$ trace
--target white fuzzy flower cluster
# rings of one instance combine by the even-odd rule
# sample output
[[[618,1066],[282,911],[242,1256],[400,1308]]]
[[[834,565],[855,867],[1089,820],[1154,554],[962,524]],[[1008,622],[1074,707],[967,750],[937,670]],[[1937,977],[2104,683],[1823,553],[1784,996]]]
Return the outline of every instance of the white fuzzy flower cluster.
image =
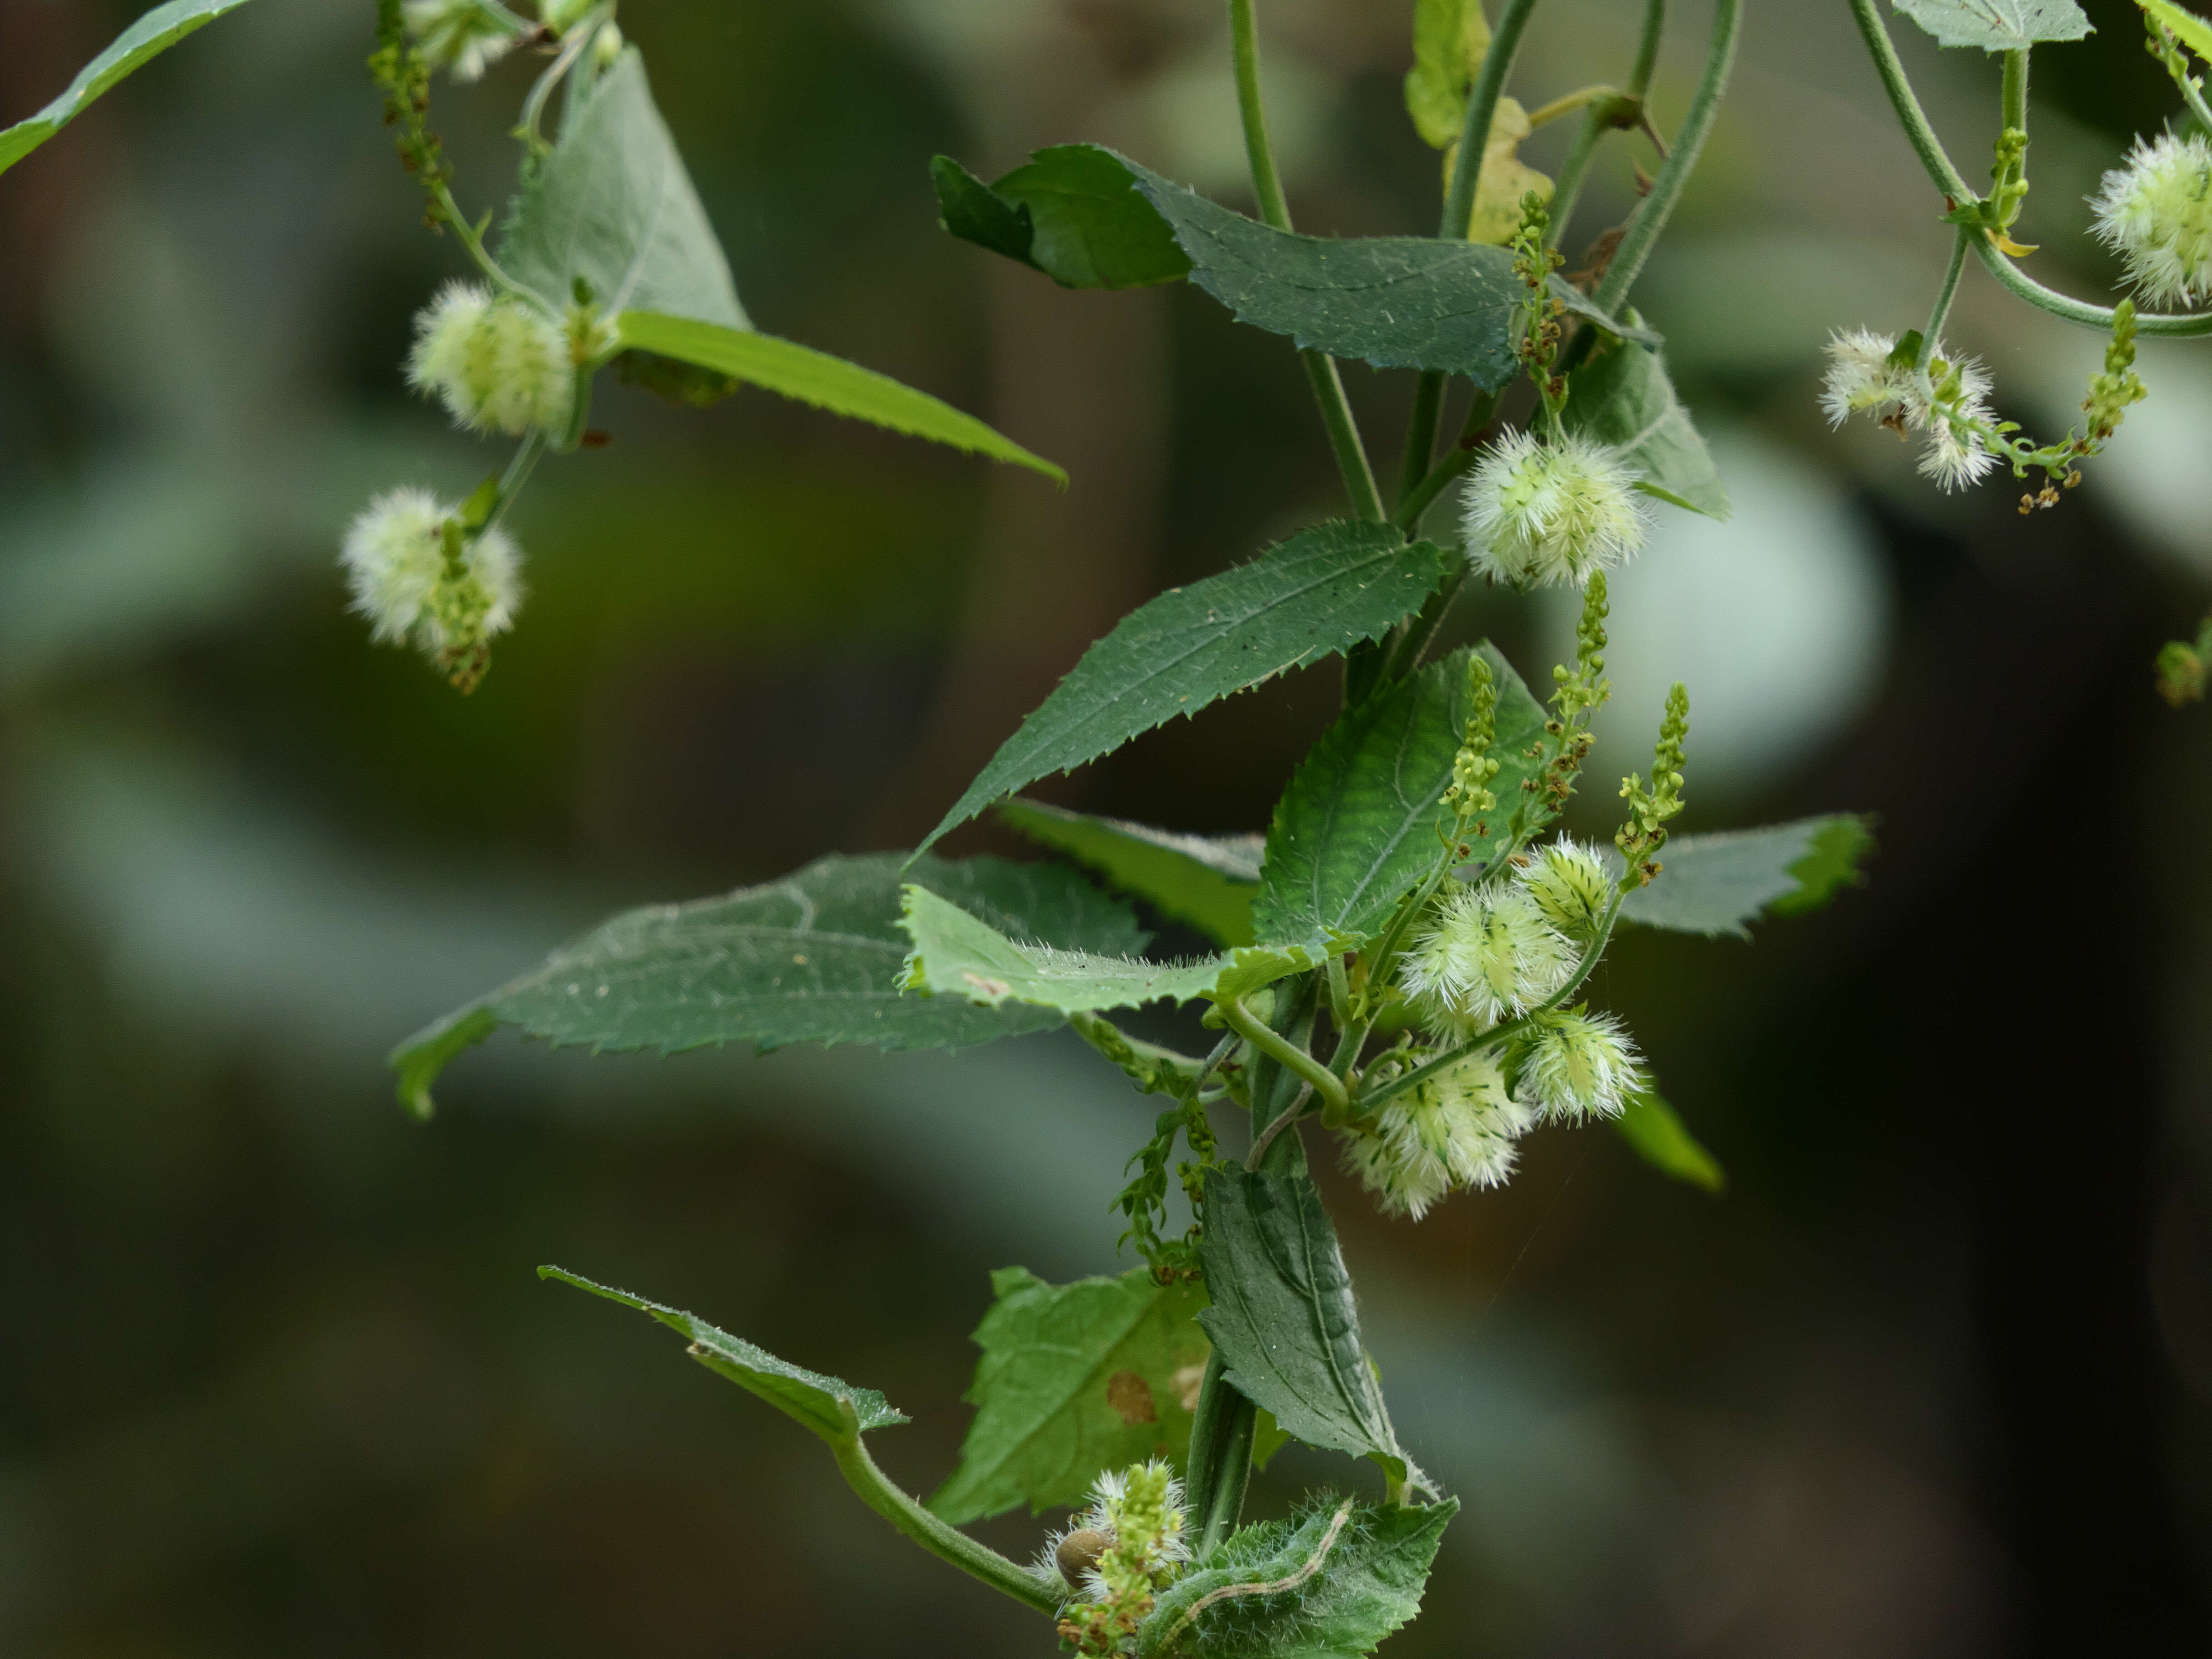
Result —
[[[520,551],[507,533],[494,526],[464,542],[459,580],[448,580],[445,526],[458,517],[459,508],[416,488],[400,488],[379,495],[351,522],[339,554],[356,612],[368,618],[378,643],[410,643],[434,661],[509,629],[523,597]]]
[[[1534,1037],[1522,1056],[1516,1088],[1521,1105],[1553,1121],[1620,1116],[1629,1097],[1644,1086],[1639,1056],[1633,1042],[1615,1017],[1607,1014],[1553,1013],[1542,1016]]]
[[[1540,1004],[1566,982],[1578,958],[1573,945],[1551,922],[1523,884],[1517,883],[1462,887],[1442,902],[1413,943],[1401,968],[1401,984],[1429,1029],[1460,1036],[1472,1036]]]
[[[1376,1196],[1382,1210],[1418,1221],[1452,1189],[1500,1186],[1510,1177],[1516,1160],[1515,1139],[1535,1121],[1535,1114],[1509,1095],[1499,1065],[1491,1054],[1468,1055],[1414,1085],[1382,1104],[1373,1122],[1343,1133],[1346,1165]]]
[[[518,39],[510,27],[477,0],[403,0],[402,21],[418,52],[431,70],[449,70],[456,80],[472,82],[511,50]]]
[[[525,302],[494,294],[484,285],[456,280],[447,284],[416,319],[416,340],[405,367],[410,386],[441,398],[458,425],[520,436],[534,428],[557,434],[566,429],[572,410],[575,376],[568,336],[559,325]]]
[[[2122,257],[2130,283],[2154,302],[2200,306],[2212,301],[2212,143],[2196,132],[2183,138],[2167,132],[2153,140],[2138,140],[2124,167],[2106,173],[2099,194],[2091,199],[2098,236]]]
[[[1595,572],[1617,567],[1643,548],[1648,527],[1644,511],[1632,488],[1638,477],[1616,449],[1571,434],[1547,446],[1524,429],[1500,440],[1480,459],[1463,490],[1465,544],[1476,566],[1496,580],[1518,586],[1581,585]]]
[[[1836,333],[1826,348],[1829,362],[1820,403],[1832,424],[1838,426],[1854,414],[1874,413],[1881,422],[1899,432],[1921,431],[1927,434],[1919,470],[1949,490],[1978,481],[1998,465],[1998,458],[1986,448],[1982,431],[1996,422],[1988,398],[1992,381],[1976,359],[1952,357],[1940,340],[1935,346],[1927,375],[1909,362],[1896,362],[1897,338],[1862,329]]]

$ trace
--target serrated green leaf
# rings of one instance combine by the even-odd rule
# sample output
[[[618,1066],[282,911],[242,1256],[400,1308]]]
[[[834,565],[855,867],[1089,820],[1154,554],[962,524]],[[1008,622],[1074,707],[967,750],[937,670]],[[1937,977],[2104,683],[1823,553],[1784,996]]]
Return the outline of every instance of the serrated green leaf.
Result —
[[[945,229],[955,235],[1029,264],[1068,288],[1117,289],[1180,280],[1191,267],[1158,212],[1135,190],[1133,176],[1114,154],[1093,145],[1065,145],[1038,150],[1030,161],[987,186],[949,157],[939,156],[931,164]]]
[[[1668,841],[1661,856],[1662,872],[1656,881],[1626,895],[1620,915],[1622,922],[1716,937],[1750,938],[1747,924],[1763,913],[1796,914],[1820,908],[1843,886],[1863,881],[1859,865],[1875,847],[1869,820],[1855,815],[1831,815],[1757,829],[1686,836]]]
[[[722,251],[652,95],[641,56],[632,47],[567,110],[558,142],[526,182],[502,234],[496,257],[508,274],[558,307],[568,302],[577,278],[588,282],[596,305],[609,316],[632,310],[693,319],[736,330],[750,329]]]
[[[1661,354],[1628,342],[1601,342],[1589,361],[1570,375],[1563,422],[1569,431],[1620,449],[1639,476],[1635,488],[1662,501],[1723,520],[1729,515],[1728,497],[1709,452],[1674,389]]]
[[[1712,1154],[1695,1139],[1668,1102],[1654,1091],[1645,1091],[1631,1097],[1613,1126],[1639,1157],[1662,1173],[1717,1195],[1726,1188],[1724,1171]]]
[[[1979,47],[1990,52],[2027,49],[2038,41],[2076,41],[2093,31],[2087,17],[2072,0],[1896,0],[1896,9],[1934,37],[1941,46]]]
[[[1413,25],[1413,67],[1407,74],[1404,90],[1407,108],[1421,138],[1433,148],[1444,149],[1459,140],[1471,89],[1490,43],[1491,31],[1479,0],[1416,0]]]
[[[1305,940],[1334,933],[1356,940],[1376,932],[1404,892],[1425,877],[1442,851],[1436,832],[1440,803],[1468,716],[1466,684],[1469,649],[1462,649],[1341,715],[1299,766],[1275,811],[1252,918],[1261,940]],[[1525,752],[1540,734],[1546,714],[1500,653],[1485,644],[1498,697],[1492,755],[1502,767],[1491,786],[1500,803],[1484,836],[1473,838],[1478,861],[1500,840],[1522,781],[1536,765]]]
[[[1136,1638],[1138,1659],[1176,1653],[1204,1655],[1206,1659],[1358,1659],[1414,1617],[1444,1528],[1458,1510],[1456,1499],[1420,1507],[1375,1507],[1325,1498],[1289,1521],[1263,1522],[1242,1528],[1161,1593]]]
[[[1304,1176],[1281,1176],[1230,1166],[1207,1175],[1200,1255],[1212,1305],[1199,1318],[1223,1358],[1227,1382],[1274,1416],[1282,1431],[1305,1443],[1374,1459],[1400,1481],[1425,1484],[1400,1447],[1371,1367],[1361,1346],[1356,1307],[1333,1226],[1313,1183]]]
[[[554,1266],[539,1267],[539,1279],[556,1280],[647,1314],[689,1339],[690,1358],[773,1405],[826,1441],[845,1443],[868,1431],[909,1421],[879,1394],[793,1364],[688,1314],[589,1280]]]
[[[1407,544],[1388,526],[1337,522],[1310,527],[1242,566],[1159,595],[1127,616],[1089,652],[999,751],[921,845],[925,848],[988,805],[1055,772],[1073,769],[1178,716],[1381,635],[1417,609],[1442,578],[1442,554],[1425,541]]]
[[[1487,391],[1501,388],[1520,371],[1512,337],[1525,292],[1509,252],[1498,246],[1420,238],[1326,239],[1280,231],[1231,211],[1124,158],[1116,158],[1132,173],[1192,262],[1192,279],[1247,324],[1291,337],[1298,345],[1382,367],[1411,368],[1466,375]],[[1650,331],[1612,320],[1578,290],[1554,277],[1550,290],[1569,311],[1626,337],[1656,343]]]
[[[1225,946],[1252,944],[1250,907],[1257,888],[1264,838],[1260,836],[1199,836],[1083,813],[1018,798],[999,805],[997,814],[1031,839],[1096,869],[1116,889],[1149,902],[1162,914],[1189,924]]]
[[[965,1399],[978,1408],[963,1443],[958,1468],[928,1504],[942,1519],[957,1525],[1028,1504],[1032,1512],[1081,1502],[1099,1474],[1158,1456],[1180,1460],[1189,1437],[1191,1414],[1182,1401],[1207,1359],[1208,1346],[1194,1316],[1206,1298],[1195,1281],[1162,1286],[1146,1267],[1116,1278],[1097,1277],[1058,1287],[1019,1267],[993,1274],[995,1303],[973,1335],[983,1355]]]
[[[244,3],[246,0],[168,0],[144,13],[78,72],[67,88],[37,113],[0,131],[0,173],[52,137],[106,90],[192,33]]]
[[[948,998],[933,1001],[901,996],[896,984],[909,944],[898,925],[902,883],[921,883],[1009,931],[1108,953],[1139,951],[1149,940],[1127,908],[1065,867],[980,858],[954,863],[918,857],[902,875],[903,854],[884,854],[859,858],[826,857],[777,882],[686,903],[647,907],[620,915],[514,981],[419,1032],[392,1052],[404,1103],[420,1114],[429,1110],[429,1086],[445,1061],[503,1023],[556,1043],[621,1052],[653,1048],[664,1054],[744,1042],[764,1052],[797,1042],[868,1045],[889,1050],[960,1048],[1059,1024],[1058,1014],[1020,1005],[994,1012]]]
[[[2201,59],[2212,63],[2212,23],[2167,0],[2136,0],[2143,9],[2172,32],[2179,41]]]
[[[618,335],[623,346],[693,364],[838,415],[1036,471],[1065,486],[1066,471],[1003,436],[984,422],[926,393],[873,371],[775,336],[683,316],[630,309],[618,318]]]

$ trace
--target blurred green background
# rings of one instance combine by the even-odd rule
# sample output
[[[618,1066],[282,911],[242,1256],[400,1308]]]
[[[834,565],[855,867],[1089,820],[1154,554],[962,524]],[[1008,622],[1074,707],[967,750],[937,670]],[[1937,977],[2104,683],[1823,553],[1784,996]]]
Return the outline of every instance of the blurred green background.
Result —
[[[1191,289],[1072,295],[939,233],[925,164],[945,149],[989,177],[1043,143],[1097,138],[1245,206],[1220,8],[1209,0],[640,0],[623,13],[760,325],[927,386],[1069,466],[1071,490],[747,393],[704,415],[604,392],[611,446],[544,468],[516,514],[534,594],[470,700],[347,617],[332,555],[349,514],[392,483],[465,489],[501,457],[452,433],[400,384],[410,316],[459,257],[423,230],[366,82],[368,0],[260,0],[144,71],[0,182],[0,1652],[37,1656],[1044,1654],[1041,1625],[905,1547],[849,1498],[816,1445],[633,1319],[531,1277],[547,1260],[684,1305],[794,1358],[881,1388],[917,1419],[877,1450],[917,1491],[951,1468],[989,1268],[1020,1261],[1054,1279],[1117,1270],[1109,1200],[1151,1111],[1078,1043],[1032,1037],[953,1058],[816,1053],[596,1060],[501,1038],[449,1071],[434,1124],[404,1121],[380,1060],[390,1043],[615,908],[757,881],[826,852],[910,844],[1056,678],[1127,606],[1341,507],[1292,356]],[[1687,202],[1640,291],[1738,504],[1725,527],[1673,514],[1615,594],[1614,681],[1593,782],[1643,763],[1668,680],[1692,689],[1690,829],[1854,808],[1884,820],[1872,884],[1755,943],[1626,939],[1600,984],[1732,1182],[1720,1200],[1661,1180],[1603,1132],[1542,1131],[1512,1187],[1392,1224],[1334,1180],[1346,1249],[1407,1445],[1468,1505],[1400,1655],[1985,1655],[2203,1652],[2212,1531],[2212,713],[2156,702],[2149,658],[2200,617],[2212,580],[2212,345],[2146,347],[2151,396],[2063,508],[2023,520],[2003,484],[1942,498],[1885,432],[1826,430],[1814,397],[1827,331],[1920,322],[1948,246],[1837,0],[1753,8],[1732,100]],[[1301,228],[1346,235],[1428,228],[1438,179],[1401,110],[1407,0],[1267,0],[1268,88]],[[1279,681],[1046,791],[1067,803],[1200,831],[1252,830],[1333,708],[1334,669]],[[2033,268],[2093,296],[2114,273],[2081,233],[2097,173],[2174,106],[2126,3],[2091,0],[2096,37],[2037,55]],[[1954,330],[1991,363],[2007,414],[2063,428],[2101,344],[2012,305],[1970,270]],[[0,121],[35,110],[137,9],[127,1],[0,0]],[[1637,9],[1625,0],[1550,0],[1514,87],[1528,104],[1626,70]],[[511,187],[506,126],[532,68],[511,63],[435,109],[472,210]],[[1996,67],[1899,23],[1901,47],[1969,177],[1995,129]],[[1495,601],[1467,614],[1539,678],[1570,619]],[[1680,118],[1707,22],[1694,0],[1675,19],[1656,95],[1662,129]],[[1408,378],[1346,368],[1376,455],[1395,459]],[[1638,146],[1607,148],[1571,249],[1626,211]],[[1293,1450],[1254,1501],[1358,1471]],[[1025,1553],[1046,1522],[1011,1516],[987,1534]],[[1567,123],[1528,151],[1555,167]]]

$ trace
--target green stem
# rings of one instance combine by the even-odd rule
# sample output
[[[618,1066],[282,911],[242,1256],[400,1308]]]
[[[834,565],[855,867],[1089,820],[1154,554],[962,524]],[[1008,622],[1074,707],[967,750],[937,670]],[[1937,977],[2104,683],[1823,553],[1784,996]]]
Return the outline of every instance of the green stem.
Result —
[[[2154,24],[2152,31],[2155,51],[2182,95],[2193,118],[2208,136],[2212,136],[2212,107],[2208,107],[2198,82],[2190,74],[2188,64],[2170,32],[2161,24]]]
[[[1210,1353],[1194,1410],[1190,1439],[1185,1463],[1185,1491],[1189,1512],[1204,1519],[1210,1516],[1236,1404],[1243,1397],[1223,1380],[1226,1364],[1218,1347]]]
[[[1234,1530],[1242,1513],[1250,1477],[1258,1407],[1249,1398],[1224,1384],[1220,1391],[1229,1403],[1225,1430],[1195,1554],[1200,1559]]]
[[[1914,93],[1873,0],[1850,0],[1860,32],[1899,123],[1935,185],[1955,205],[1975,196],[1948,155]],[[2109,333],[2115,318],[2112,309],[2077,301],[2047,288],[2024,274],[1993,244],[1985,231],[1972,233],[1973,252],[1993,276],[2016,296],[2062,319]],[[2212,336],[2212,313],[2137,313],[2136,325],[2138,333],[2170,337]]]
[[[1243,133],[1255,191],[1263,221],[1275,229],[1289,232],[1293,225],[1269,137],[1260,81],[1254,0],[1231,0],[1231,16],[1236,82]],[[1301,349],[1300,357],[1355,513],[1364,520],[1381,523],[1388,519],[1334,358],[1318,350]]]
[[[1563,95],[1527,112],[1532,131],[1576,110],[1596,105],[1617,105],[1625,98],[1620,90],[1607,84],[1593,84]]]
[[[1396,496],[1398,506],[1395,520],[1403,528],[1408,528],[1406,517],[1408,503],[1430,470],[1436,435],[1440,422],[1447,376],[1441,371],[1428,371],[1419,375],[1410,416]]]
[[[1463,422],[1460,441],[1401,501],[1395,521],[1409,536],[1414,533],[1431,504],[1445,488],[1473,464],[1476,454],[1469,441],[1487,425],[1497,410],[1498,393],[1478,392]]]
[[[2008,51],[2004,54],[2001,94],[2001,120],[2002,128],[2027,133],[2030,57],[2028,49]],[[2014,182],[2025,175],[2025,157],[2007,168],[2005,178],[1997,181],[2000,185]]]
[[[1601,107],[1590,109],[1572,142],[1561,167],[1548,209],[1549,219],[1544,243],[1547,248],[1557,246],[1573,213],[1599,142],[1614,125],[1613,108]]]
[[[1654,76],[1663,32],[1667,0],[1646,0],[1637,53],[1626,89],[1628,96],[1640,102],[1645,98]]]
[[[1255,1018],[1237,998],[1225,997],[1216,1005],[1224,1022],[1256,1048],[1312,1086],[1331,1109],[1340,1115],[1347,1107],[1347,1096],[1342,1082],[1304,1049]]]
[[[473,225],[463,216],[447,185],[441,180],[434,187],[438,207],[478,268],[495,286],[541,308],[548,316],[557,318],[561,309],[544,296],[509,276],[488,252]]]
[[[1954,240],[1954,252],[1923,337],[1915,368],[1924,374],[1935,352],[1936,343],[1947,319],[1957,290],[1972,234],[1966,228],[1960,228]]]
[[[551,64],[540,75],[527,94],[514,135],[534,155],[549,148],[540,137],[541,116],[552,92],[572,69],[578,58],[596,39],[599,24],[611,10],[611,5],[596,6],[570,30]]]
[[[857,1433],[848,1441],[830,1443],[840,1471],[857,1495],[897,1530],[926,1550],[1003,1593],[1048,1616],[1056,1613],[1064,1599],[1063,1593],[1024,1567],[945,1523],[884,1476]]]
[[[480,536],[498,526],[531,474],[546,444],[543,432],[533,429],[523,441],[500,480],[497,500],[477,534]]]
[[[1730,73],[1741,30],[1742,0],[1717,0],[1705,65],[1688,112],[1644,201],[1635,213],[1593,299],[1607,313],[1617,313],[1680,199],[1716,120]]]

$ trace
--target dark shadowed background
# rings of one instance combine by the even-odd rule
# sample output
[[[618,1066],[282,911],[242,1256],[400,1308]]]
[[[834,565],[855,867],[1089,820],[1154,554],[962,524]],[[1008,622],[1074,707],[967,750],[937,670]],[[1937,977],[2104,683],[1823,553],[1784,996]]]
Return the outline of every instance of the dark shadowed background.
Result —
[[[348,618],[332,554],[349,513],[391,483],[464,490],[496,461],[403,391],[410,315],[459,258],[422,228],[365,78],[368,0],[260,0],[131,80],[0,184],[0,1651],[28,1656],[944,1656],[1050,1652],[1042,1625],[904,1546],[850,1499],[816,1444],[637,1320],[532,1279],[549,1260],[685,1306],[800,1361],[881,1388],[917,1419],[877,1449],[918,1490],[951,1468],[989,1268],[1117,1271],[1109,1199],[1152,1109],[1073,1041],[1031,1037],[952,1058],[815,1052],[599,1061],[501,1038],[453,1067],[429,1127],[402,1118],[380,1060],[390,1043],[615,908],[768,878],[823,852],[906,845],[1121,610],[1342,506],[1293,357],[1191,289],[1073,295],[939,233],[925,166],[945,149],[991,177],[1041,143],[1095,137],[1244,205],[1220,9],[1206,0],[635,0],[625,15],[760,325],[927,386],[1070,468],[1071,490],[747,393],[704,415],[603,393],[613,446],[544,468],[514,520],[535,591],[481,692],[465,701]],[[1638,289],[1738,502],[1725,527],[1674,513],[1617,592],[1609,713],[1586,803],[1602,832],[1611,776],[1644,763],[1666,682],[1691,684],[1691,829],[1855,808],[1883,819],[1871,884],[1752,944],[1626,939],[1600,984],[1731,1182],[1719,1200],[1663,1181],[1603,1131],[1540,1133],[1513,1186],[1394,1224],[1336,1181],[1345,1243],[1409,1448],[1462,1499],[1425,1618],[1393,1655],[1968,1656],[2203,1652],[2212,1521],[2212,712],[2160,704],[2148,661],[2202,616],[2212,574],[2212,344],[2146,346],[2151,397],[2063,508],[2023,520],[2003,484],[1944,499],[1882,431],[1827,432],[1814,399],[1827,331],[1917,325],[1948,252],[1935,207],[1836,0],[1754,6],[1732,100],[1673,234]],[[1348,234],[1428,228],[1438,181],[1401,109],[1407,0],[1267,0],[1268,87],[1301,228]],[[1046,791],[1066,803],[1206,832],[1254,830],[1334,707],[1333,667],[1249,693]],[[2174,106],[2128,4],[2090,0],[2097,37],[2042,52],[2027,229],[2044,277],[2101,296],[2113,269],[2081,234],[2098,172]],[[1990,362],[2007,414],[2063,428],[2101,343],[2012,305],[1970,270],[1954,333]],[[0,123],[36,109],[137,9],[130,0],[0,0]],[[1551,0],[1515,84],[1528,104],[1626,70],[1629,0]],[[523,64],[436,108],[472,211],[504,198]],[[1968,176],[1994,136],[1996,68],[1899,38]],[[1501,599],[1467,614],[1540,680],[1571,619]],[[1408,377],[1346,371],[1378,455],[1395,457]],[[1620,218],[1643,149],[1613,142],[1570,246]],[[1707,20],[1688,0],[1657,83],[1662,127],[1680,118]],[[1255,1493],[1263,1511],[1349,1466],[1290,1453]],[[1025,1552],[1045,1523],[1012,1516],[988,1534]],[[1529,148],[1555,167],[1568,123]]]

